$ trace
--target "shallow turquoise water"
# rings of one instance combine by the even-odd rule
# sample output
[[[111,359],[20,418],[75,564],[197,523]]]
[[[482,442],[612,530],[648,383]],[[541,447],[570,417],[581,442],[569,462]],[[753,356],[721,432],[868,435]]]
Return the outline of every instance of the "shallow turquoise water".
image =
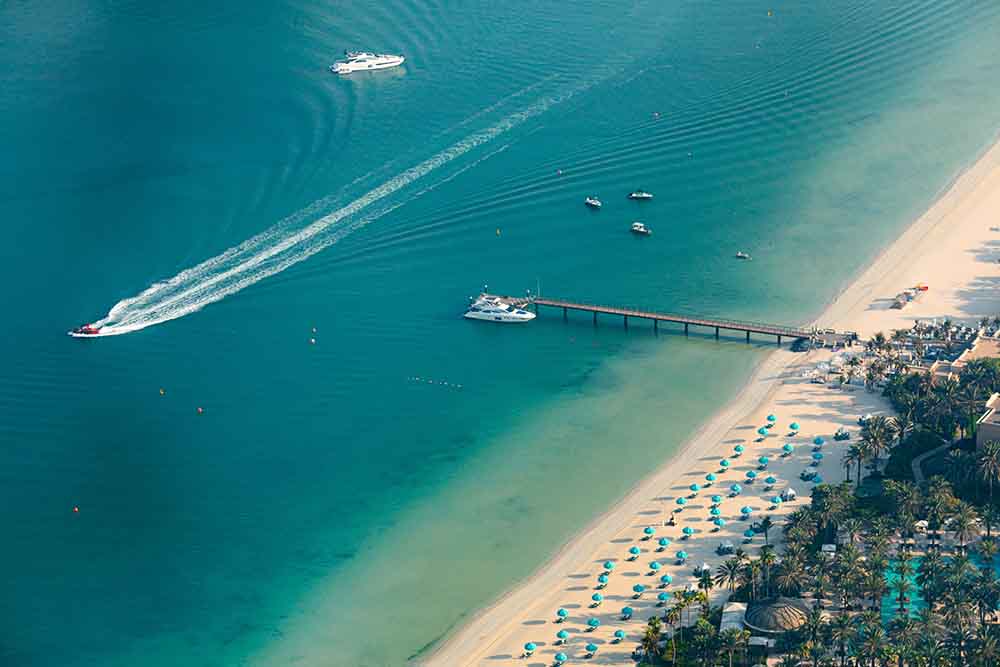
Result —
[[[544,294],[790,323],[807,320],[993,139],[1000,122],[1000,61],[1000,8],[991,2],[790,2],[767,15],[767,3],[582,3],[576,6],[416,4],[228,3],[42,3],[0,5],[0,213],[9,237],[0,247],[9,341],[0,353],[0,499],[7,511],[0,565],[10,575],[0,603],[0,657],[15,665],[258,664],[400,665],[538,565],[567,538],[665,458],[743,382],[768,345],[683,337],[550,315],[522,329],[478,326],[458,318],[467,297],[483,284],[514,294],[540,283]],[[430,161],[429,170],[281,254],[212,267],[136,312],[148,321],[187,310],[191,313],[126,335],[94,341],[70,341],[63,331],[286,220],[261,251]],[[340,50],[359,46],[404,52],[406,69],[343,80],[324,70]],[[655,235],[640,241],[625,231],[632,219],[644,219]],[[624,194],[639,186],[657,193],[647,206],[625,201]],[[581,203],[592,192],[605,199],[605,210],[591,215]],[[741,247],[755,255],[752,264],[730,260]],[[215,301],[242,276],[248,286]]]

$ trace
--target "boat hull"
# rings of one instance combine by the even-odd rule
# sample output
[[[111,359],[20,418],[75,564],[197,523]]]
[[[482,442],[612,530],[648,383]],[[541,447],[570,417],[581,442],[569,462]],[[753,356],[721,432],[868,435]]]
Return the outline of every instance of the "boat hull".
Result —
[[[402,65],[405,61],[405,57],[400,56],[396,59],[381,63],[368,63],[356,64],[340,63],[333,65],[330,69],[335,73],[343,75],[347,75],[358,72],[373,71],[394,68]]]

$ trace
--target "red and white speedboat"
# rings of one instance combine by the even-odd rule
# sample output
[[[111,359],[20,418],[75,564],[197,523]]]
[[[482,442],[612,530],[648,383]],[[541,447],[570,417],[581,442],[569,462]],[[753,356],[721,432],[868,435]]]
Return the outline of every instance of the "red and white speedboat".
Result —
[[[94,326],[93,324],[85,324],[68,332],[68,335],[75,337],[89,337],[98,336],[101,331],[101,327]]]

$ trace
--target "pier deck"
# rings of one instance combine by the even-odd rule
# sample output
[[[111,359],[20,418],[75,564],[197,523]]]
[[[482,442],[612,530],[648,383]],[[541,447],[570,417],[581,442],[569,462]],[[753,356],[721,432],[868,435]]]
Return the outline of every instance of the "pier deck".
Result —
[[[817,331],[817,330],[757,322],[674,314],[630,308],[574,302],[560,299],[534,297],[529,299],[493,295],[505,302],[522,306],[534,306],[535,312],[539,312],[540,307],[561,308],[565,319],[570,311],[588,312],[592,313],[595,325],[599,314],[623,317],[623,326],[628,327],[629,318],[652,320],[654,329],[658,331],[660,321],[683,325],[685,334],[689,333],[689,327],[693,326],[714,329],[715,338],[719,338],[720,331],[728,331],[744,333],[749,343],[751,334],[775,336],[780,346],[783,338],[820,340],[826,344],[850,344],[857,336],[849,332]]]

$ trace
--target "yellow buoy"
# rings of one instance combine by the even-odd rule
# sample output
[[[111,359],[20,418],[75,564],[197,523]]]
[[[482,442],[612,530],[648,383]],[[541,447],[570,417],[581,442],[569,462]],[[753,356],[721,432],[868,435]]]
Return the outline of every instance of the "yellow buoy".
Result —
[[[501,230],[502,229],[498,228],[496,230],[496,236],[501,236]]]
[[[166,395],[165,394],[165,390],[164,388],[160,388],[159,390],[159,394],[162,396]]]

